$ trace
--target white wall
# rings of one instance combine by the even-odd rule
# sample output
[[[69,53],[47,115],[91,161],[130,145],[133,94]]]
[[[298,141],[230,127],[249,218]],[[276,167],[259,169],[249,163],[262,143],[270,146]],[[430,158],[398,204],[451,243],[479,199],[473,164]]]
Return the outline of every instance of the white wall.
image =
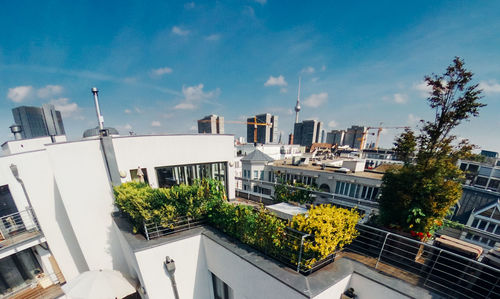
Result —
[[[37,150],[44,149],[46,144],[52,143],[52,139],[48,135],[43,137],[8,141],[2,145],[2,148],[4,155],[14,154],[24,152]],[[59,135],[55,137],[56,142],[66,142],[66,135]]]
[[[165,256],[170,256],[175,262],[176,268],[175,277],[180,298],[195,298],[200,299],[207,298],[212,298],[211,279],[206,264],[205,256],[202,243],[203,243],[201,234],[191,237],[141,251],[135,253],[138,264],[141,270],[142,282],[146,290],[149,299],[155,299],[174,298],[170,277],[164,266]]]
[[[351,279],[347,288],[353,288],[355,293],[359,299],[392,299],[411,298],[406,296],[387,287],[372,280],[360,275],[356,273],[353,273]]]
[[[24,210],[29,205],[21,185],[14,177],[9,166],[14,163],[19,171],[19,176],[23,181],[41,228],[53,254],[60,266],[62,272],[65,277],[69,279],[79,274],[79,272],[86,269],[85,261],[78,253],[79,248],[76,241],[69,231],[69,223],[65,213],[64,207],[58,197],[58,192],[53,173],[47,154],[45,150],[30,152],[0,158],[0,185],[8,184],[11,193],[18,210]]]
[[[343,293],[348,287],[351,277],[351,275],[348,275],[337,283],[321,293],[314,297],[314,299],[340,298]]]
[[[99,140],[88,140],[47,146],[47,150],[61,197],[72,227],[88,266],[90,270],[105,269],[126,269],[126,265],[120,248],[118,238],[112,229],[113,222],[111,214],[114,210],[114,199],[105,164]]]
[[[146,168],[150,184],[154,187],[158,187],[158,182],[156,174],[155,167],[189,164],[220,162],[229,162],[227,171],[228,175],[228,190],[229,198],[233,199],[235,195],[234,170],[234,137],[231,135],[201,134],[203,135],[175,135],[153,136],[144,136],[122,137],[112,138],[119,170],[127,173],[127,177],[123,181],[130,181],[130,169]]]

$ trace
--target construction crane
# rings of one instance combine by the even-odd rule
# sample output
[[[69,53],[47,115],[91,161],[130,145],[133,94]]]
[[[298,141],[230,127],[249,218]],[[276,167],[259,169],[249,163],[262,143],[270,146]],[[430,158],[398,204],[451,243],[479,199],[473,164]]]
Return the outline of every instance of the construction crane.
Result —
[[[361,136],[360,150],[363,150],[366,142],[367,136],[368,134],[373,135],[375,135],[375,133],[369,133],[370,130],[377,130],[376,137],[377,135],[376,140],[374,148],[376,150],[378,150],[378,148],[380,137],[382,130],[387,129],[406,129],[410,127],[408,126],[402,126],[384,127],[381,126],[377,127],[367,127],[367,128],[363,133],[362,138]]]
[[[249,125],[253,125],[254,127],[254,139],[253,141],[255,145],[257,142],[257,132],[258,126],[273,126],[273,124],[271,123],[265,123],[257,122],[257,118],[255,115],[253,118],[253,122],[243,121],[238,121],[224,120],[225,123],[244,124]],[[211,122],[211,120],[199,120],[199,122]],[[217,118],[216,122],[217,124],[219,123],[219,119]]]

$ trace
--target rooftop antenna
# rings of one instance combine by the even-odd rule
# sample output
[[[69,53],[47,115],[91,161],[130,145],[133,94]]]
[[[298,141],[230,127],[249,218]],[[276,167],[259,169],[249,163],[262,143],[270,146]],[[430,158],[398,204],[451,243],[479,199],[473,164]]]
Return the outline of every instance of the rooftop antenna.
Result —
[[[301,78],[299,75],[299,81],[298,92],[296,105],[294,109],[295,109],[296,115],[295,119],[295,123],[298,123],[298,116],[300,109],[301,111],[300,100],[300,92],[301,82]]]
[[[94,87],[91,89],[94,96],[94,99],[96,111],[99,127],[100,131],[102,131],[104,130],[104,126],[103,124],[104,120],[102,115],[101,115],[98,98],[98,89],[95,87]]]

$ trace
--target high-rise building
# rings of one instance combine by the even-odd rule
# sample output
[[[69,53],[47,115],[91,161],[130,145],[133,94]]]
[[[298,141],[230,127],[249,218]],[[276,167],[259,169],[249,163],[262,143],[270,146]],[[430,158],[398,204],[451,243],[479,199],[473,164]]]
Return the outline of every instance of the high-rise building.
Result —
[[[62,117],[60,111],[55,110],[54,104],[43,104],[42,107],[38,107],[22,106],[12,109],[14,120],[16,124],[21,126],[22,130],[21,132],[22,138],[26,139],[47,136],[65,135],[65,132]]]
[[[343,145],[346,131],[344,130],[332,130],[332,131],[327,133],[326,142],[327,143],[335,145],[339,145],[339,146]]]
[[[352,128],[348,128],[345,134],[344,141],[343,145],[347,145],[352,148],[355,148],[360,149],[363,136],[363,134],[367,131],[368,127],[354,125],[350,127]]]
[[[255,117],[251,117],[247,119],[247,136],[247,142],[254,142],[254,135],[255,125],[250,123],[256,122],[262,124],[270,124],[268,125],[257,125],[257,143],[261,144],[278,143],[279,138],[278,123],[278,116],[267,113],[263,114],[257,115]]]
[[[198,133],[217,134],[224,134],[224,117],[215,115],[210,115],[198,120]]]
[[[310,146],[314,143],[322,142],[322,122],[315,120],[306,120],[302,122],[294,124],[294,137],[293,144],[299,144],[303,146]]]

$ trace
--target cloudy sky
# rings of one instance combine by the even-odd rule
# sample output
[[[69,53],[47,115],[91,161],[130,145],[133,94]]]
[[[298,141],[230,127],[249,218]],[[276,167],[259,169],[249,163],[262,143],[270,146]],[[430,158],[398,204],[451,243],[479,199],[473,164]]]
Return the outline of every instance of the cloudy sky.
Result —
[[[3,3],[0,21],[0,92],[3,96],[0,114],[0,141],[12,138],[8,128],[13,122],[11,108],[21,105],[38,105],[51,102],[63,113],[65,127],[70,139],[78,139],[86,128],[97,126],[90,87],[98,86],[105,125],[116,127],[122,134],[132,130],[138,134],[163,133],[192,133],[196,131],[196,120],[213,112],[235,122],[257,113],[270,112],[279,115],[284,141],[292,129],[298,81],[302,77],[302,108],[300,119],[317,119],[323,121],[328,130],[348,127],[353,124],[395,126],[416,125],[421,118],[429,119],[432,114],[426,103],[426,86],[422,84],[423,75],[442,72],[455,56],[462,57],[484,91],[483,101],[488,104],[477,118],[460,126],[454,133],[487,149],[500,151],[500,1],[415,1],[411,5],[400,1],[357,1],[353,4],[325,2],[261,0],[191,2],[171,1],[125,1],[105,1],[7,1]],[[225,124],[226,132],[240,136],[246,135],[244,124]],[[396,130],[385,130],[382,137],[382,144],[390,145]]]

